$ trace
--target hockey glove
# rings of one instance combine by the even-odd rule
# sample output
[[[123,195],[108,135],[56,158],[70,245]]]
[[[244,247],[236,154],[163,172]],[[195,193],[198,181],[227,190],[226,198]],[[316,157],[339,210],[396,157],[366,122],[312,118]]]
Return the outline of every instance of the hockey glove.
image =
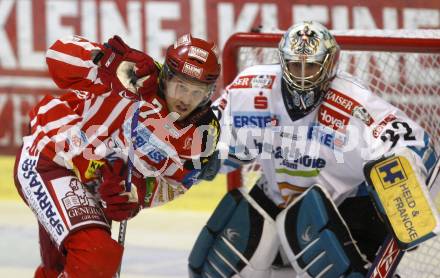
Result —
[[[95,56],[94,63],[100,66],[99,76],[104,83],[109,85],[118,92],[122,90],[128,90],[133,93],[143,95],[156,92],[158,86],[157,82],[159,71],[158,65],[155,62],[150,56],[140,51],[131,48],[118,36],[114,36],[105,43],[102,51]]]
[[[184,167],[189,170],[195,171],[198,167],[200,170],[197,176],[197,179],[200,180],[212,181],[216,176],[220,169],[221,165],[221,161],[219,157],[219,151],[215,151],[211,156],[195,161],[191,160],[187,160],[184,164]]]
[[[123,160],[116,160],[112,165],[106,164],[101,168],[102,182],[98,190],[101,198],[101,202],[105,216],[110,220],[119,221],[130,219],[136,215],[142,208],[143,195],[145,195],[145,190],[139,189],[131,182],[131,192],[126,192],[125,181],[127,172]]]
[[[202,153],[200,159],[188,160],[183,164],[185,168],[191,171],[199,171],[195,179],[210,181],[214,179],[220,168],[221,164],[219,157],[219,153],[216,149],[220,134],[220,123],[210,107],[210,101],[205,105],[198,108],[185,120],[184,125],[192,124],[196,125],[198,129],[200,128],[202,140]]]
[[[202,139],[202,144],[203,156],[206,158],[212,155],[217,148],[217,144],[219,140],[220,134],[221,129],[219,121],[215,114],[210,106],[211,102],[209,102],[201,107],[199,107],[190,114],[186,120],[182,121],[182,125],[185,126],[192,124],[196,126],[199,132]]]

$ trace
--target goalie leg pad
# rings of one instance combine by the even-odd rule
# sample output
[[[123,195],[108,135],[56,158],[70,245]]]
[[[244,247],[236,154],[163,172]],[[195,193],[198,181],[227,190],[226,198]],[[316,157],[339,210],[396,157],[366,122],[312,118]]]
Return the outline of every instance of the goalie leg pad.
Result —
[[[302,273],[306,272],[310,277],[362,277],[366,272],[364,265],[367,263],[354,242],[345,223],[331,200],[319,186],[313,186],[299,197],[277,216],[277,228],[280,238],[281,245],[292,265],[298,273]]]
[[[246,192],[238,190],[233,190],[224,197],[199,235],[189,257],[189,269],[190,277],[230,277],[237,275],[240,277],[270,277],[270,267],[278,251],[279,246],[279,242],[273,218],[250,196]],[[253,192],[262,190],[254,187]]]

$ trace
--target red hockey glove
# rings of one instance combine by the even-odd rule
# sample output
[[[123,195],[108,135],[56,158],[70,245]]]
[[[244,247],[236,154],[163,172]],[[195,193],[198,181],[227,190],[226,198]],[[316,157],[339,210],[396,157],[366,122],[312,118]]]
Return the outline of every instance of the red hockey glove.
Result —
[[[125,180],[127,173],[123,160],[117,160],[111,165],[107,164],[102,167],[101,172],[103,180],[98,190],[101,198],[101,202],[105,216],[110,220],[119,221],[130,219],[136,215],[142,208],[142,203],[145,195],[145,191],[142,187],[140,190],[132,183],[130,192],[125,192]]]
[[[101,53],[96,56],[93,61],[100,66],[100,77],[103,82],[110,85],[113,90],[120,91],[125,89],[137,94],[139,89],[140,94],[147,94],[152,92],[156,92],[158,86],[157,81],[159,73],[159,69],[152,58],[143,52],[131,48],[118,36],[114,36],[105,43]]]

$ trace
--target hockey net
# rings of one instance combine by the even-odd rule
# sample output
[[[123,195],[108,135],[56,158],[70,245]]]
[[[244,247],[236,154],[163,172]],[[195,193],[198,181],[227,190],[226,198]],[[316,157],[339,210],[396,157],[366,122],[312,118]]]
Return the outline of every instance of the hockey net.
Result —
[[[399,30],[385,31],[381,30],[367,31],[354,31],[333,32],[341,48],[341,55],[339,69],[348,72],[361,80],[375,93],[381,96],[402,110],[412,119],[419,123],[430,135],[433,140],[435,148],[438,154],[440,150],[440,30]],[[267,64],[278,63],[278,56],[276,48],[281,37],[281,32],[269,33],[260,33],[239,33],[232,36],[227,42],[223,51],[223,82],[225,86],[232,82],[237,73],[247,67],[257,64]],[[402,277],[424,277],[429,278],[440,277],[440,237],[436,237],[419,246],[415,251],[407,252],[399,265],[398,272]],[[260,175],[260,167],[256,164],[251,164],[228,175],[228,189],[253,185]],[[440,210],[440,197],[438,194],[435,202]]]

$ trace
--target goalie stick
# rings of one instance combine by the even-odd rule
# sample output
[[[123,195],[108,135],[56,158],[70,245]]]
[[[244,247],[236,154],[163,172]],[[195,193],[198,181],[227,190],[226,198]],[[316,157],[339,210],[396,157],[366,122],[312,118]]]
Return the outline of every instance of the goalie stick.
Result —
[[[396,240],[390,234],[384,241],[380,250],[366,277],[369,278],[391,278],[395,271],[403,256],[405,252],[399,248]],[[429,190],[431,190],[438,175],[440,170],[440,159],[438,159],[427,181],[427,186]]]

